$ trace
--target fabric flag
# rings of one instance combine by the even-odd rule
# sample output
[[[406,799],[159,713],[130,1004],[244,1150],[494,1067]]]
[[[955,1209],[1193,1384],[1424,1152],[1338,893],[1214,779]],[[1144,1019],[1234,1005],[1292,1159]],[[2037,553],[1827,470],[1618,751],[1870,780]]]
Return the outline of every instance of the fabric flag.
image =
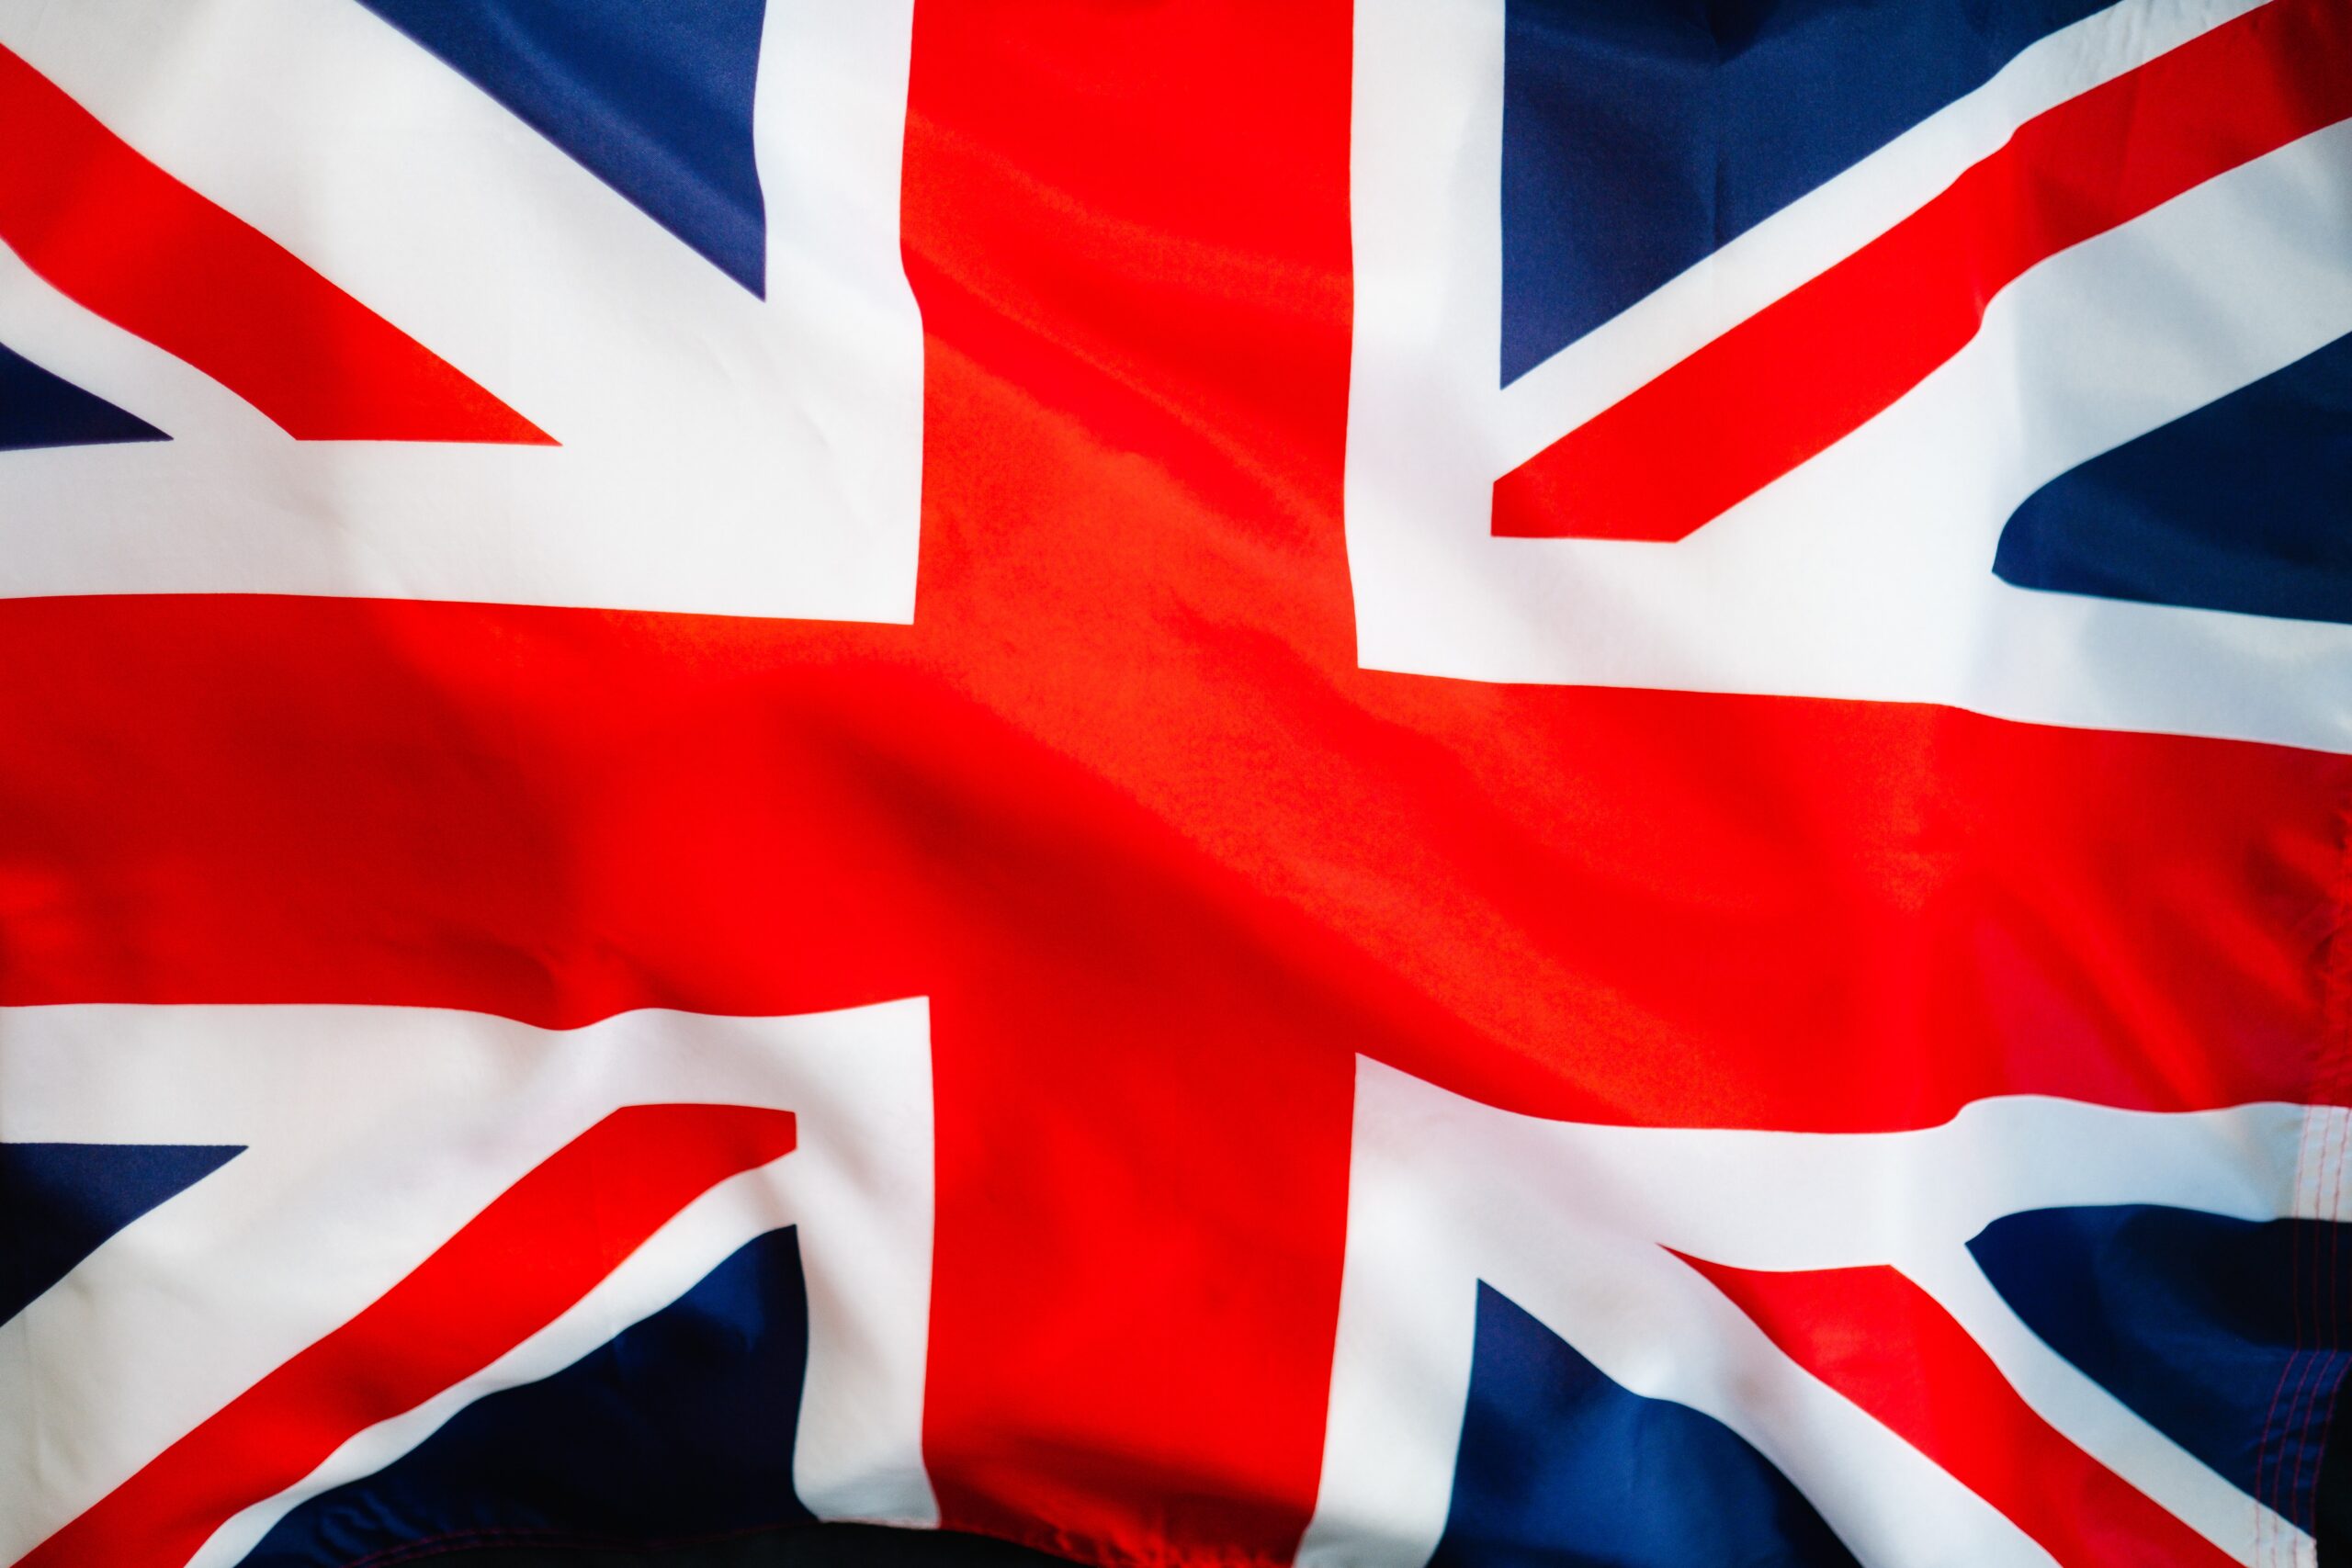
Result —
[[[859,1525],[989,1538],[1095,1568],[2316,1568],[2352,1544],[2352,1438],[2331,1439],[2352,1327],[2352,0],[0,0],[0,1562],[22,1568],[376,1568],[475,1547],[618,1551]]]

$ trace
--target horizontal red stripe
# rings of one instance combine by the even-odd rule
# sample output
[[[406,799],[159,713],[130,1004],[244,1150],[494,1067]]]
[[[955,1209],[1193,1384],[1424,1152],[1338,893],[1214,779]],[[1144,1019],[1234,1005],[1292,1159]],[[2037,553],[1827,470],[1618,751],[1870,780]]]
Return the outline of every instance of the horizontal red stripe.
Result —
[[[2340,0],[2276,0],[2026,122],[2005,145],[1883,235],[1733,329],[1504,476],[1493,488],[1492,531],[1496,536],[1678,541],[1873,419],[1963,348],[1979,333],[1989,301],[2031,267],[2254,159],[2352,115],[2352,7]]]
[[[1983,1095],[2039,1092],[2154,1111],[2344,1094],[2320,1069],[2343,1043],[2322,962],[2339,929],[2352,759],[2224,740],[2051,728],[1914,705],[1442,682],[1313,666],[1283,639],[1305,575],[1216,601],[1169,534],[1228,525],[1163,493],[1170,525],[1135,541],[1151,480],[1058,509],[995,503],[1003,471],[978,460],[925,475],[945,523],[916,627],[832,626],[459,605],[226,597],[0,603],[0,1001],[341,1001],[476,1008],[556,1024],[646,1005],[755,1015],[931,997],[940,1163],[928,1452],[954,1519],[1013,1533],[1040,1518],[1118,1538],[1169,1489],[1199,1488],[1183,1540],[1273,1538],[1311,1502],[1343,1217],[1353,1053],[1526,1113],[1589,1121],[1848,1131],[1932,1125]],[[1107,570],[1134,548],[1243,631],[1170,637],[1155,575]],[[1001,392],[964,411],[992,436],[1025,415]]]
[[[725,1179],[783,1156],[795,1147],[796,1120],[788,1111],[736,1106],[662,1104],[627,1107],[611,1113],[526,1175],[374,1303],[254,1384],[22,1560],[19,1568],[72,1568],[117,1563],[167,1568],[186,1562],[222,1524],[238,1513],[298,1483],[352,1436],[415,1407],[493,1362],[570,1308],[695,1198]]]
[[[1907,1277],[1885,1266],[1786,1273],[1747,1270],[1685,1258],[1751,1317],[1781,1351],[1879,1420],[2000,1511],[2066,1568],[2224,1568],[2236,1561],[2066,1438],[2027,1404],[1983,1349],[1943,1307]]]
[[[298,439],[552,445],[548,435],[281,246],[150,162],[17,55],[0,46],[0,237],[33,271],[76,303],[212,377]]]

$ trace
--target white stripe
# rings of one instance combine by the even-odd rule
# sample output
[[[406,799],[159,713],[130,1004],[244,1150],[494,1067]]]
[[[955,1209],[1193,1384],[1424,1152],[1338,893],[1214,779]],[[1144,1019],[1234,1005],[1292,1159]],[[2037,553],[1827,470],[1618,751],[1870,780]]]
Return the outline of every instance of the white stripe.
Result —
[[[2266,1521],[2301,1534],[2142,1418],[2052,1348],[2018,1317],[1965,1250],[1946,1247],[1933,1259],[1923,1258],[1905,1263],[1905,1272],[1939,1302],[1986,1353],[2027,1404],[2070,1441],[2174,1513],[2222,1551],[2242,1562],[2255,1562]]]
[[[1976,1102],[1946,1125],[1905,1134],[1840,1135],[1591,1126],[1524,1117],[1484,1107],[1368,1061],[1361,1064],[1347,1251],[1322,1488],[1304,1563],[1418,1565],[1436,1545],[1445,1523],[1469,1373],[1476,1284],[1483,1280],[1544,1321],[1623,1387],[1711,1414],[1755,1444],[1804,1489],[1863,1562],[1891,1565],[2047,1563],[2046,1552],[1917,1451],[1781,1355],[1741,1313],[1666,1248],[1743,1268],[1794,1270],[1894,1264],[1945,1302],[2043,1418],[2240,1561],[2252,1561],[2257,1530],[2294,1532],[2041,1346],[1976,1273],[1965,1243],[1996,1217],[2033,1208],[2142,1201],[2260,1220],[2299,1212],[2297,1157],[2306,1109],[2284,1104],[2160,1116],[2028,1096]],[[2346,1111],[2309,1111],[2342,1134]]]
[[[920,1451],[933,1213],[927,1007],[909,1001],[826,1014],[768,1020],[642,1010],[573,1031],[547,1031],[485,1015],[405,1008],[84,1006],[0,1010],[0,1140],[246,1144],[248,1151],[119,1233],[0,1330],[0,1562],[26,1552],[261,1377],[379,1296],[514,1181],[614,1108],[639,1102],[771,1105],[797,1115],[798,1147],[776,1168],[799,1225],[812,1340],[796,1483],[820,1516],[936,1521]]]
[[[2352,333],[2352,124],[2307,136],[2042,265],[1999,296],[1970,346],[1860,431],[1679,543],[1491,538],[1491,484],[1509,458],[1490,381],[1498,301],[1491,284],[1425,236],[1456,223],[1493,230],[1492,186],[1441,164],[1498,127],[1499,110],[1443,96],[1461,62],[1438,49],[1426,83],[1386,60],[1386,88],[1362,92],[1356,167],[1362,281],[1347,478],[1348,536],[1362,660],[1370,667],[1482,680],[1616,685],[1943,704],[2029,722],[2233,738],[2352,751],[2352,627],[2013,589],[1991,574],[1996,542],[2009,513],[2047,479]],[[1417,126],[1433,143],[1406,155],[1401,140]]]
[[[563,443],[559,450],[389,443],[295,444],[266,422],[176,393],[182,371],[158,377],[93,350],[51,366],[165,428],[175,441],[147,448],[67,448],[11,468],[10,506],[0,516],[0,595],[109,592],[264,592],[474,599],[906,622],[912,615],[921,456],[922,331],[897,244],[911,0],[846,6],[796,0],[769,5],[754,125],[768,218],[769,299],[752,296],[442,62],[350,0],[0,0],[0,43],[14,49],[164,169],[278,242]],[[79,310],[14,266],[0,270],[0,323]]]
[[[485,1395],[549,1378],[678,1299],[752,1237],[793,1222],[795,1215],[788,1190],[791,1156],[766,1168],[744,1173],[711,1190],[682,1211],[570,1309],[489,1366],[404,1414],[356,1433],[299,1484],[240,1512],[221,1526],[189,1561],[188,1568],[232,1568],[288,1513],[311,1498],[382,1470],[413,1450],[458,1413]]]
[[[1574,428],[1888,230],[1950,186],[1965,170],[1998,150],[2023,123],[2162,54],[2267,0],[2143,0],[2110,6],[2034,42],[1982,86],[1941,109],[1735,239],[1642,300],[1533,368],[1501,391],[1496,417],[1497,473],[1515,468]]]

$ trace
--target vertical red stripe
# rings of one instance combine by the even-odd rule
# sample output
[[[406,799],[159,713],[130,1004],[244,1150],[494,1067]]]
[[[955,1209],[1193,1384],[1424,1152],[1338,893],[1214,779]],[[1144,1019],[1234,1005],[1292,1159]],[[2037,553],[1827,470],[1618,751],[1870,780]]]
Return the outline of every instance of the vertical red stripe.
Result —
[[[2276,0],[2024,123],[2007,143],[1886,233],[1707,345],[1503,477],[1493,489],[1492,531],[1497,535],[1677,541],[1874,418],[1962,350],[1979,332],[1990,299],[2036,265],[2285,144],[2352,115],[2352,7],[2340,0]]]
[[[684,1206],[721,1180],[791,1152],[796,1121],[788,1111],[736,1106],[662,1104],[615,1111],[526,1175],[373,1304],[255,1383],[22,1560],[19,1568],[94,1568],[97,1564],[168,1568],[186,1562],[229,1517],[298,1483],[353,1435],[413,1408],[492,1363],[573,1305]]]
[[[1338,512],[1347,368],[1350,0],[1191,0],[1169,6],[1012,0],[918,6],[906,171],[905,248],[929,334],[923,574],[915,656],[931,673],[891,704],[921,762],[873,762],[914,788],[881,840],[929,934],[915,940],[935,1028],[940,1206],[924,1447],[946,1522],[1099,1562],[1273,1564],[1293,1555],[1316,1495],[1344,1229],[1352,1043],[1329,992],[1290,965],[1326,939],[1296,927],[1261,867],[1204,852],[1229,823],[1256,837],[1258,790],[1131,784],[1244,754],[1214,737],[1252,720],[1251,686],[1295,665],[1298,648],[1351,665]],[[1264,618],[1280,631],[1228,664],[1227,636]],[[880,946],[909,950],[910,924],[893,921]],[[880,781],[850,818],[899,793]]]
[[[1893,1268],[1874,1267],[1786,1273],[1747,1270],[1685,1258],[1751,1317],[1781,1351],[1903,1438],[2016,1523],[2065,1568],[2228,1568],[2235,1560],[2064,1438],[2029,1406],[1968,1333],[1926,1292]]]
[[[552,445],[551,437],[264,234],[186,186],[134,150],[22,58],[0,46],[0,237],[34,272],[80,305],[212,377],[298,439]]]

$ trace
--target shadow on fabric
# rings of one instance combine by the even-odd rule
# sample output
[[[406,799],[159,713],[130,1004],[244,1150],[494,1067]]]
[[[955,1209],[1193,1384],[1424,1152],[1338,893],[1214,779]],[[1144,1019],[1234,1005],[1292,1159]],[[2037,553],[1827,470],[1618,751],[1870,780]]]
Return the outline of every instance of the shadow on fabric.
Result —
[[[989,1539],[946,1531],[895,1529],[853,1525],[818,1525],[699,1546],[649,1552],[606,1552],[560,1549],[476,1550],[444,1556],[452,1568],[1067,1568],[1064,1560]]]

